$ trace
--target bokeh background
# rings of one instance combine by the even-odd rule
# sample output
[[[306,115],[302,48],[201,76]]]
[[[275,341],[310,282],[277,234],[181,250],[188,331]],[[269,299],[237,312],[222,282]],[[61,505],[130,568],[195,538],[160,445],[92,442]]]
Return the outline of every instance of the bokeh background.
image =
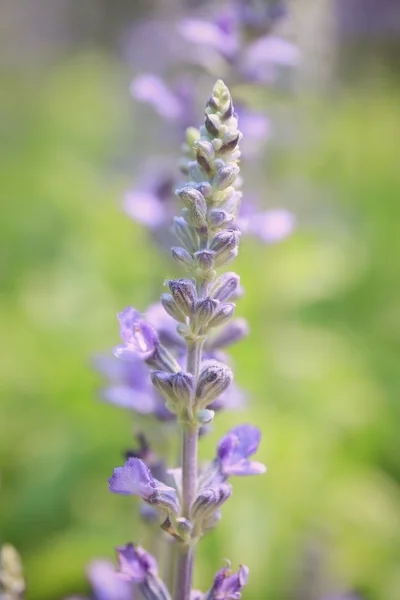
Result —
[[[206,590],[224,558],[250,565],[251,573],[246,599],[318,600],[328,590],[354,590],[367,600],[398,600],[400,596],[400,309],[400,171],[399,167],[400,93],[398,78],[400,17],[396,1],[300,1],[292,6],[288,31],[303,55],[292,87],[284,93],[257,92],[252,103],[269,111],[277,133],[267,146],[256,185],[267,205],[287,207],[297,215],[297,230],[281,244],[267,245],[246,237],[235,266],[247,291],[237,311],[249,319],[252,335],[232,350],[238,383],[249,392],[250,402],[245,413],[220,414],[212,434],[202,442],[201,456],[212,456],[217,440],[229,427],[244,420],[260,425],[264,436],[259,456],[269,467],[267,476],[234,481],[234,496],[225,508],[221,525],[200,543],[195,584]],[[157,298],[172,266],[142,226],[127,219],[121,208],[121,198],[138,176],[139,158],[152,152],[159,129],[161,151],[178,157],[179,141],[164,137],[162,123],[149,108],[134,101],[127,91],[140,61],[154,60],[154,49],[140,37],[141,19],[156,18],[167,31],[181,10],[195,11],[195,3],[91,0],[17,1],[4,1],[1,10],[1,195],[3,199],[0,223],[1,252],[0,479],[0,541],[12,543],[22,555],[30,600],[52,600],[89,589],[83,571],[92,557],[112,557],[114,546],[132,540],[147,542],[133,502],[107,492],[107,479],[132,441],[132,416],[98,400],[99,377],[91,367],[92,356],[118,342],[115,313],[129,303],[142,309]]]

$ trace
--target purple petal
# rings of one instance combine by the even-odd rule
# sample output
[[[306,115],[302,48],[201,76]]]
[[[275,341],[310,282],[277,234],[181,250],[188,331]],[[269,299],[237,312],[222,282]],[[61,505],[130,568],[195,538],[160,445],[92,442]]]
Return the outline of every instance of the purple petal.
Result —
[[[134,220],[150,228],[156,228],[163,224],[166,217],[165,208],[156,195],[142,191],[130,191],[125,195],[124,204],[124,209],[127,215]]]
[[[243,57],[242,69],[247,77],[251,80],[273,84],[278,79],[279,69],[296,67],[300,61],[300,55],[296,46],[281,38],[268,35],[249,45]]]
[[[145,500],[149,500],[153,496],[156,486],[155,482],[148,468],[140,459],[130,457],[124,466],[115,468],[112,476],[109,480],[109,488],[111,492],[126,495],[137,495]]]
[[[156,331],[152,328],[150,324],[143,320],[139,312],[132,307],[127,307],[121,313],[117,313],[120,324],[120,335],[124,343],[123,345],[116,346],[113,351],[114,355],[118,358],[128,361],[133,361],[138,356],[145,360],[153,356],[158,344],[158,337]]]
[[[205,600],[240,600],[241,596],[241,591],[247,582],[249,570],[246,566],[242,565],[237,572],[232,572],[229,566],[223,568],[216,574],[212,588],[209,591],[205,596]]]
[[[167,87],[162,79],[156,75],[148,74],[144,74],[139,76],[131,83],[130,90],[133,97],[140,101],[149,103],[157,113],[162,117],[171,120],[175,120],[179,118],[182,112],[182,108],[179,101],[171,90]]]
[[[219,50],[223,47],[224,43],[228,36],[222,29],[215,24],[209,21],[198,19],[183,19],[178,26],[178,31],[186,41],[195,44],[200,44],[204,46],[209,46],[215,49]]]
[[[273,209],[260,214],[255,213],[248,218],[248,231],[253,234],[261,238],[264,242],[273,243],[281,240],[287,237],[293,232],[295,225],[295,218],[292,213],[284,209]]]
[[[231,466],[227,466],[224,470],[224,474],[227,476],[248,476],[260,474],[264,474],[267,470],[265,465],[259,462],[253,461],[248,461],[244,459]]]
[[[139,546],[134,546],[128,543],[125,547],[116,547],[120,573],[128,580],[135,583],[143,583],[149,574],[156,576],[157,574],[157,563],[154,557],[152,556]]]
[[[233,475],[244,476],[264,473],[267,469],[260,463],[246,460],[257,451],[261,437],[261,433],[258,428],[247,424],[243,424],[234,428],[220,440],[217,449],[217,456],[222,474],[226,477]]]
[[[96,600],[131,600],[132,596],[132,587],[128,582],[123,580],[115,571],[115,567],[111,561],[100,559],[91,562],[88,567],[87,572],[88,579],[90,583]]]
[[[110,403],[120,407],[130,409],[142,414],[152,414],[157,408],[157,403],[153,394],[151,394],[152,390],[150,389],[148,393],[140,392],[127,385],[123,385],[121,384],[108,387],[103,390],[102,395],[105,400]]]

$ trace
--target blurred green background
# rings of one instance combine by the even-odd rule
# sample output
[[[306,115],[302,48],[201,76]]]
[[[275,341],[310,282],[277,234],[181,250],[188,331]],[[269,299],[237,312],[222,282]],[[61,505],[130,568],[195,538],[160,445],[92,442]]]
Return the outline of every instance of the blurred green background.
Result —
[[[255,104],[269,103],[293,132],[290,142],[269,148],[265,181],[258,182],[275,205],[283,199],[298,215],[296,234],[277,246],[266,246],[246,238],[235,266],[247,291],[238,310],[250,320],[252,335],[232,351],[238,383],[249,391],[252,403],[245,413],[220,414],[213,433],[201,443],[201,456],[212,457],[217,440],[231,426],[245,420],[260,426],[264,436],[259,456],[269,467],[267,476],[234,481],[234,496],[224,509],[221,525],[200,543],[196,573],[196,586],[206,589],[226,556],[236,565],[243,561],[252,569],[246,599],[312,600],[307,587],[359,590],[369,600],[397,600],[400,596],[400,374],[399,363],[400,341],[400,173],[398,157],[400,89],[389,75],[335,88],[333,95],[303,88],[291,98],[257,96]],[[113,548],[131,539],[145,543],[146,537],[131,500],[108,493],[107,479],[132,440],[131,415],[96,400],[100,380],[90,367],[91,356],[118,342],[115,313],[129,303],[143,309],[160,294],[163,279],[172,271],[170,263],[149,239],[145,231],[122,214],[119,199],[132,182],[128,164],[145,132],[142,112],[126,94],[132,71],[111,52],[94,46],[68,53],[39,69],[7,68],[2,75],[3,93],[0,100],[3,140],[0,170],[4,201],[0,225],[2,245],[0,315],[2,345],[0,367],[0,540],[14,544],[23,556],[30,600],[52,600],[87,589],[83,570],[92,557],[113,555]]]

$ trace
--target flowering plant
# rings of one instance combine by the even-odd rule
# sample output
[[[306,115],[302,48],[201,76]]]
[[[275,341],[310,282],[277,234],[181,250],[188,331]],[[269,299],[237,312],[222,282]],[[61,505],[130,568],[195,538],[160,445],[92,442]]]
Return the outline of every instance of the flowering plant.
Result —
[[[100,366],[108,365],[108,374],[119,373],[106,392],[106,397],[113,402],[156,417],[162,423],[172,419],[179,429],[181,440],[181,458],[178,467],[167,469],[151,452],[145,437],[141,435],[139,451],[129,452],[125,464],[115,469],[109,481],[110,491],[117,494],[138,496],[145,504],[144,515],[153,521],[160,517],[161,535],[170,537],[177,556],[173,591],[159,577],[156,559],[140,547],[130,543],[117,549],[120,572],[124,579],[136,585],[147,600],[164,600],[173,596],[175,600],[201,599],[206,600],[239,599],[249,571],[244,565],[233,573],[227,565],[216,574],[214,582],[205,594],[192,590],[195,549],[200,539],[219,522],[222,505],[232,496],[230,477],[265,473],[265,465],[249,459],[257,450],[261,435],[258,429],[248,424],[239,425],[226,434],[219,442],[214,459],[207,467],[198,468],[198,436],[213,420],[216,411],[229,405],[239,392],[232,391],[233,373],[220,349],[240,339],[248,332],[244,320],[232,318],[235,310],[234,300],[240,293],[240,279],[234,272],[216,273],[236,258],[241,231],[237,225],[241,198],[239,173],[240,143],[242,136],[229,90],[222,81],[217,81],[206,107],[204,124],[198,129],[188,129],[181,168],[188,180],[175,192],[184,205],[180,215],[174,218],[173,230],[180,244],[171,248],[173,258],[187,273],[186,277],[167,281],[169,292],[161,295],[161,305],[155,305],[144,315],[131,306],[118,313],[122,343],[114,347],[114,356],[121,361],[121,369],[113,371],[109,362],[102,362]]]

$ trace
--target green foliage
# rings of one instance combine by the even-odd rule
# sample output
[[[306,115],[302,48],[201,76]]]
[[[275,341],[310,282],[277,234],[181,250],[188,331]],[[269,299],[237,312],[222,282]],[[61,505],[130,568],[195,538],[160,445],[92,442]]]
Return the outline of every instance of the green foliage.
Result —
[[[270,164],[273,190],[291,190],[293,207],[299,216],[299,231],[283,244],[268,248],[250,240],[243,241],[237,267],[247,292],[238,310],[249,318],[253,335],[233,351],[239,383],[251,392],[252,404],[244,419],[259,425],[265,433],[259,458],[270,467],[267,476],[234,482],[234,496],[225,508],[221,526],[201,543],[196,580],[205,589],[228,553],[234,566],[244,560],[252,568],[246,598],[292,599],[304,585],[311,559],[317,581],[361,589],[373,600],[396,600],[400,588],[399,559],[400,456],[398,446],[400,372],[398,365],[400,330],[398,260],[400,253],[400,173],[398,169],[398,92],[388,89],[386,94],[358,91],[333,103],[295,104],[301,119],[295,129],[300,141],[273,153]],[[90,368],[91,355],[117,342],[116,311],[130,303],[142,309],[161,292],[159,283],[172,267],[146,238],[146,233],[120,213],[118,199],[130,183],[122,158],[144,131],[139,119],[128,114],[128,99],[119,99],[115,89],[124,90],[129,77],[114,64],[95,56],[74,59],[32,82],[9,77],[2,104],[7,142],[0,169],[6,203],[0,224],[3,243],[0,323],[2,334],[0,386],[0,537],[18,548],[25,562],[29,600],[51,600],[82,589],[85,564],[94,556],[112,556],[114,546],[133,540],[146,542],[131,499],[108,494],[106,481],[131,441],[132,417],[95,399],[99,382]],[[201,455],[210,456],[220,435],[244,418],[242,414],[219,415],[214,433],[202,443]],[[301,192],[306,187],[312,200]]]

